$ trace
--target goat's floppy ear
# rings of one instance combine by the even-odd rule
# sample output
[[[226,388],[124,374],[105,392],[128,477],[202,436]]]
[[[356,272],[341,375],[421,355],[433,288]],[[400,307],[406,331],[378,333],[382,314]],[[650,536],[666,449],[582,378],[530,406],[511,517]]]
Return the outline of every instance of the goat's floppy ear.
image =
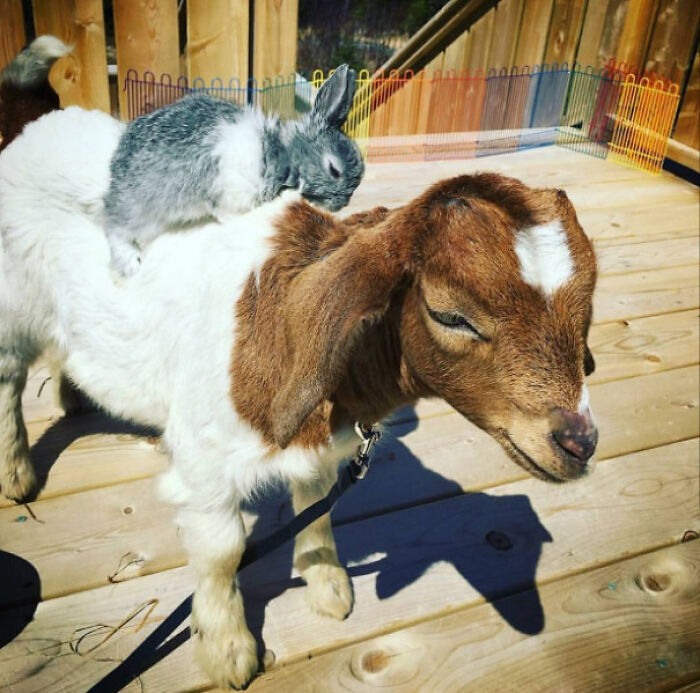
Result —
[[[356,83],[356,75],[354,70],[349,69],[348,64],[343,64],[335,70],[332,76],[325,81],[318,91],[311,114],[312,119],[320,126],[327,127],[340,128],[344,123],[347,117],[353,101]]]
[[[306,268],[293,280],[284,307],[286,337],[291,362],[272,405],[273,435],[277,444],[283,448],[293,439],[314,409],[337,389],[345,373],[353,348],[367,326],[382,316],[388,308],[393,291],[399,283],[405,271],[399,256],[391,251],[387,234],[379,231],[358,231],[342,246],[326,258]]]

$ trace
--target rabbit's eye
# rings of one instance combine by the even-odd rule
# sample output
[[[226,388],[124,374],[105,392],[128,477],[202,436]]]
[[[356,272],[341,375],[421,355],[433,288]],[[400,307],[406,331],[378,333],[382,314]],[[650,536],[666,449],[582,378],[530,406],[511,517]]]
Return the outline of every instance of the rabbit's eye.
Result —
[[[333,178],[337,178],[336,179],[340,177],[340,171],[332,164],[334,163],[329,162],[328,167],[329,172]]]

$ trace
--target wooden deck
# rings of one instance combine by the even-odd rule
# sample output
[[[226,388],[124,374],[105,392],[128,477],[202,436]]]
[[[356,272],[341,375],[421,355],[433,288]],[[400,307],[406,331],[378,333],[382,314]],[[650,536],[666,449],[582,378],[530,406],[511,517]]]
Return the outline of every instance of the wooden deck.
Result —
[[[370,166],[351,208],[402,204],[436,180],[461,172],[494,170],[519,177],[530,185],[566,188],[596,246],[601,267],[590,343],[599,367],[590,379],[592,404],[600,426],[599,463],[594,475],[578,483],[555,487],[527,477],[495,443],[443,404],[425,401],[391,428],[395,436],[378,454],[368,479],[340,502],[334,514],[340,556],[350,567],[357,605],[342,624],[309,613],[299,579],[289,575],[292,548],[287,546],[242,574],[250,627],[264,645],[267,670],[250,686],[250,691],[389,691],[393,693],[479,691],[655,691],[700,689],[700,540],[699,490],[698,189],[665,173],[655,177],[556,147],[479,160]],[[84,692],[123,659],[194,589],[169,508],[156,500],[153,478],[167,464],[153,441],[130,435],[127,428],[96,413],[64,420],[51,403],[51,386],[41,388],[47,372],[37,365],[25,393],[25,412],[36,458],[48,478],[42,496],[30,506],[0,505],[0,638],[16,637],[0,650],[0,686],[15,693]],[[163,692],[207,690],[209,685],[193,662],[189,641],[128,686],[129,691]],[[289,501],[272,498],[250,510],[249,519],[258,538],[290,518]]]

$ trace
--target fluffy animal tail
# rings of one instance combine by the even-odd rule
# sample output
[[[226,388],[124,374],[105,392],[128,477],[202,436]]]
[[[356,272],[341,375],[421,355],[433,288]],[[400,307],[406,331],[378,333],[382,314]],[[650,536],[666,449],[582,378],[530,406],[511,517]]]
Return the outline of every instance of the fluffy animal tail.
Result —
[[[59,109],[59,98],[48,82],[48,76],[52,65],[59,58],[68,54],[72,49],[55,36],[45,35],[37,38],[8,64],[0,74],[0,134],[3,138],[0,142],[0,151],[20,134],[25,124],[34,120],[45,113]]]

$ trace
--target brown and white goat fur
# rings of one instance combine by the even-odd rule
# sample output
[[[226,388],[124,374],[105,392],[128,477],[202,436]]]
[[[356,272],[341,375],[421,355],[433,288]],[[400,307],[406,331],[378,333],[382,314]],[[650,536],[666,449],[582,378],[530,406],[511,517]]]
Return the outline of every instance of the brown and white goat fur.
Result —
[[[32,123],[0,157],[0,480],[5,495],[18,500],[36,491],[19,402],[29,363],[47,348],[61,354],[69,377],[94,400],[117,415],[162,428],[171,463],[160,490],[179,507],[178,522],[197,581],[192,615],[200,664],[218,686],[244,686],[257,671],[256,645],[247,627],[235,573],[246,540],[239,507],[259,486],[275,478],[290,483],[297,512],[325,495],[335,479],[338,466],[357,447],[352,422],[371,423],[422,397],[440,397],[499,441],[514,461],[537,477],[555,482],[577,479],[589,471],[596,438],[583,375],[592,366],[586,345],[596,273],[594,252],[565,193],[532,188],[498,175],[462,176],[439,183],[408,205],[392,211],[380,208],[342,221],[316,210],[290,193],[248,214],[159,237],[144,255],[140,272],[117,285],[110,276],[108,246],[100,225],[99,203],[108,183],[109,160],[121,128],[105,115],[70,108]],[[308,603],[317,612],[343,619],[352,609],[352,586],[337,556],[328,516],[299,534],[293,558],[307,585]]]

